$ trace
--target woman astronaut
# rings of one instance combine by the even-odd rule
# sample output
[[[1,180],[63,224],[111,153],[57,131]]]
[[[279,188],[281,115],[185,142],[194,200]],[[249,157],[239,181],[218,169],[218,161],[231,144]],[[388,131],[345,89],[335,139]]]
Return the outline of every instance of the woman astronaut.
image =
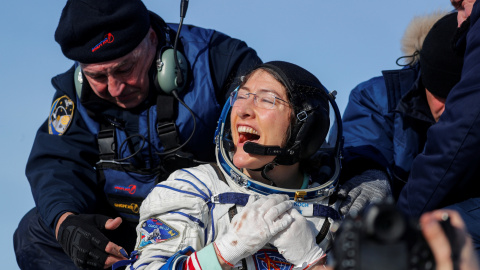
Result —
[[[176,171],[165,181],[158,184],[143,202],[140,209],[140,222],[137,228],[137,242],[130,269],[226,269],[230,268],[247,269],[313,269],[321,265],[331,244],[330,225],[333,221],[340,218],[337,205],[332,196],[336,187],[340,169],[339,154],[341,143],[341,126],[339,113],[333,98],[313,74],[298,66],[287,62],[275,61],[260,65],[244,77],[240,86],[231,95],[219,120],[216,137],[217,164],[209,164]],[[334,141],[324,141],[328,133]]]

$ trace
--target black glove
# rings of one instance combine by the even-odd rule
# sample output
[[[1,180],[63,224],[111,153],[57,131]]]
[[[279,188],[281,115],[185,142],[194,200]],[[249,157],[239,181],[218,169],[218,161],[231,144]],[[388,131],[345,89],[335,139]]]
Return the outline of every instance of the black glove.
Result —
[[[58,241],[66,253],[73,261],[76,266],[83,269],[103,269],[108,255],[105,249],[109,241],[107,237],[102,234],[101,230],[105,229],[105,225],[109,217],[95,214],[81,214],[77,215],[69,215],[60,226],[58,232]]]

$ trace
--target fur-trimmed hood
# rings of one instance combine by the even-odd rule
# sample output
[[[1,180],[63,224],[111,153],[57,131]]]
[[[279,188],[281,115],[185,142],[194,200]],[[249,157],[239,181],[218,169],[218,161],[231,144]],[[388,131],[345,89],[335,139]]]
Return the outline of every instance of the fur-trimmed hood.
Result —
[[[432,13],[424,15],[416,16],[413,18],[407,27],[401,40],[401,49],[404,57],[403,59],[406,64],[414,65],[415,63],[419,61],[419,55],[414,53],[421,50],[424,40],[426,36],[432,27],[438,20],[450,12],[448,11],[436,11]]]

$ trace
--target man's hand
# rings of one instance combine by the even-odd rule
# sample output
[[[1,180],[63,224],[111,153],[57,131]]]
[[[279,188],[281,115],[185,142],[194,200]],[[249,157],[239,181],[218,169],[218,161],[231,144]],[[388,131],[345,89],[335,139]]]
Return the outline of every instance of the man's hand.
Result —
[[[434,255],[437,270],[457,269],[462,270],[476,270],[480,269],[480,266],[473,247],[472,240],[467,231],[464,223],[458,212],[451,210],[436,210],[436,211],[425,213],[420,217],[420,221],[422,232]],[[446,214],[450,219],[451,225],[454,228],[453,239],[452,239],[454,247],[452,247],[445,232],[442,228],[439,222],[444,219]],[[459,252],[459,258],[455,258],[456,262],[452,259],[452,249]],[[453,267],[456,263],[457,268]]]
[[[240,213],[233,218],[226,234],[220,237],[214,243],[216,247],[217,255],[225,262],[231,266],[235,265],[241,259],[253,254],[269,242],[270,239],[279,232],[285,229],[293,220],[290,215],[282,215],[292,207],[292,202],[288,201],[288,195],[274,194],[255,200],[255,196],[250,196],[247,204]]]
[[[474,4],[476,0],[450,0],[452,4],[458,12],[457,17],[458,27],[469,17],[472,11],[473,7]]]
[[[359,211],[372,202],[380,201],[392,195],[388,177],[383,171],[371,169],[373,170],[367,170],[361,174],[354,177],[341,186],[338,192],[338,197],[341,201],[340,208],[340,214],[345,215],[351,211]]]
[[[99,269],[110,268],[115,262],[126,259],[126,253],[124,249],[110,241],[105,237],[101,231],[105,229],[110,230],[114,230],[119,227],[122,221],[121,218],[112,219],[106,216],[100,215],[91,215],[85,214],[75,215],[71,213],[64,213],[57,223],[56,232],[57,241],[61,244],[62,248],[73,261],[76,266],[80,268]]]

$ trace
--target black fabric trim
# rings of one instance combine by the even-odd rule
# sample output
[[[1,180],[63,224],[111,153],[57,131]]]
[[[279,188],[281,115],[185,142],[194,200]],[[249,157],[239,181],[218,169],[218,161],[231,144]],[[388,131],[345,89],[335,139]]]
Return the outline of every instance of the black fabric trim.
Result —
[[[175,111],[177,103],[173,96],[167,95],[157,95],[157,104],[156,108],[157,112],[157,133],[164,147],[165,152],[180,146],[179,141],[178,130],[174,120],[171,119],[177,119]]]
[[[98,143],[99,152],[99,156],[100,160],[111,160],[115,159],[116,155],[116,148],[115,127],[111,125],[109,125],[101,124],[97,139]]]

